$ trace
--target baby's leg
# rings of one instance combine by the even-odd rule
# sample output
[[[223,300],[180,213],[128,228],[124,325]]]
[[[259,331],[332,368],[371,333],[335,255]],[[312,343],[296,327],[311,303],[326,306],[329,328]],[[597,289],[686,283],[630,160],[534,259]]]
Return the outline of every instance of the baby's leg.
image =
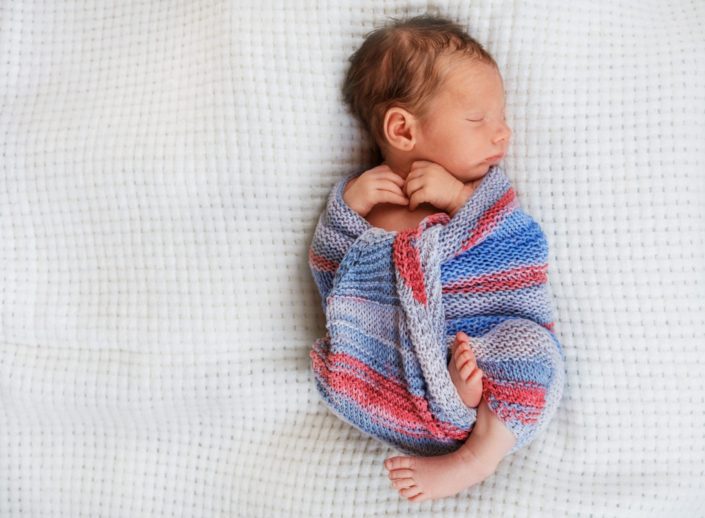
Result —
[[[468,439],[460,449],[450,454],[433,457],[392,457],[386,460],[384,464],[395,487],[401,495],[414,502],[451,496],[482,481],[491,475],[506,453],[514,446],[516,439],[512,433],[489,408],[483,397],[478,408],[477,420]]]

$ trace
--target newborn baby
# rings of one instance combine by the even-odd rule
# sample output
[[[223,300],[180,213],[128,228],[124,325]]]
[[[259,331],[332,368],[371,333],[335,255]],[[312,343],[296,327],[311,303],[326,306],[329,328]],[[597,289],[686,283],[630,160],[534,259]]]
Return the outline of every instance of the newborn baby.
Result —
[[[529,444],[551,421],[561,398],[565,376],[563,353],[555,333],[547,279],[548,246],[540,226],[521,208],[511,182],[498,164],[505,154],[512,134],[505,120],[505,99],[501,75],[492,57],[457,25],[446,20],[425,16],[395,23],[372,32],[353,56],[343,87],[345,101],[373,139],[377,166],[342,179],[332,189],[309,248],[309,266],[320,293],[326,320],[326,335],[314,341],[310,354],[317,390],[336,416],[406,454],[385,460],[390,480],[403,497],[415,502],[453,495],[491,476],[503,457]]]
[[[419,17],[380,29],[370,35],[353,57],[344,88],[346,100],[374,137],[383,162],[349,181],[342,196],[345,202],[372,225],[388,230],[400,231],[417,226],[425,217],[443,211],[452,217],[469,199],[492,165],[498,164],[506,153],[511,133],[505,119],[505,98],[502,78],[492,57],[457,25],[442,19]],[[457,452],[435,457],[398,456],[387,459],[384,464],[395,488],[412,502],[452,495],[485,479],[494,472],[499,462],[515,443],[514,436],[488,407],[482,396],[482,371],[477,367],[468,335],[460,331],[456,336],[448,369],[452,380],[463,402],[470,407],[478,407],[477,421],[468,440]]]

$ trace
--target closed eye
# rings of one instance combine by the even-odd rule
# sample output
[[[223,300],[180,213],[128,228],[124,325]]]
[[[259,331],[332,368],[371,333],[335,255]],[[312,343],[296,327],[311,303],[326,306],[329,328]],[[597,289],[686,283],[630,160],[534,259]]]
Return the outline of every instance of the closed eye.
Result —
[[[479,119],[465,119],[472,122],[480,122],[485,119],[481,118]]]

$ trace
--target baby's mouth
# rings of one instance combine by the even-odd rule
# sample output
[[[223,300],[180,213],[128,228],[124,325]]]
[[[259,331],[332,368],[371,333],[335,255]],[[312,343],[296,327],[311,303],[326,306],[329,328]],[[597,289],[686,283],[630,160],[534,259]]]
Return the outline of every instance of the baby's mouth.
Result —
[[[500,162],[504,157],[504,154],[499,154],[485,159],[485,162],[490,162],[488,163],[496,164]]]

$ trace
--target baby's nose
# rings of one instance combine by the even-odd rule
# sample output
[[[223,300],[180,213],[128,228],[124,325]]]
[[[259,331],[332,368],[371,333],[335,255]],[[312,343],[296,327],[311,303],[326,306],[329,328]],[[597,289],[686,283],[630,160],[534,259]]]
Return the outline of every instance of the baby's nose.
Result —
[[[510,127],[505,123],[507,122],[502,122],[500,125],[494,140],[495,143],[505,140],[508,142],[512,135],[512,131]]]

